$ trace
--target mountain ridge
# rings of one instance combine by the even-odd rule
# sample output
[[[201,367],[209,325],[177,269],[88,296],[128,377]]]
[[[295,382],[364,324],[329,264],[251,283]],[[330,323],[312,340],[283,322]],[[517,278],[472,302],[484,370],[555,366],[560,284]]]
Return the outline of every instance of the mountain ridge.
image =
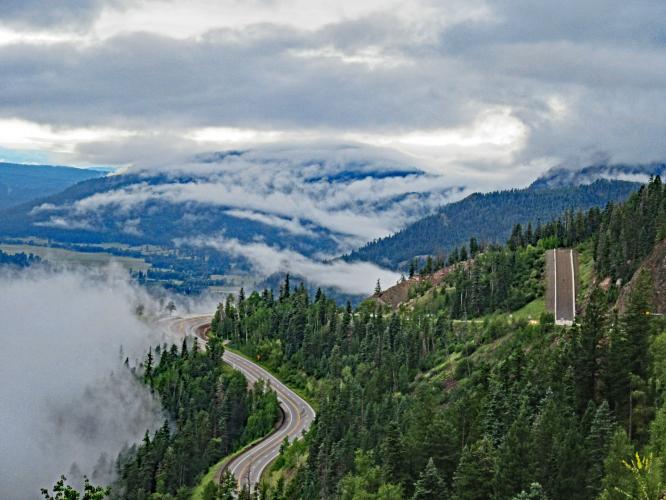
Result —
[[[107,173],[97,170],[54,165],[37,165],[0,162],[0,210],[6,209],[23,204],[42,197],[55,194],[79,182],[95,178],[103,177]]]
[[[555,188],[542,188],[531,186],[527,188],[472,194],[460,201],[445,205],[437,212],[407,226],[393,235],[375,240],[345,256],[348,261],[367,260],[393,269],[404,268],[408,259],[414,256],[446,253],[456,247],[467,243],[472,236],[486,243],[504,242],[509,236],[514,224],[544,223],[568,209],[577,210],[603,206],[610,202],[622,201],[638,188],[639,184],[625,181],[609,180],[596,180],[590,184]]]

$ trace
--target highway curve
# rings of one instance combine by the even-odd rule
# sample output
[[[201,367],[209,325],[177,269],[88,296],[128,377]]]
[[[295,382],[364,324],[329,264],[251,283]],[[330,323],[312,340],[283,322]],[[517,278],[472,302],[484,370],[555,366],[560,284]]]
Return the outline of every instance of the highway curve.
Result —
[[[268,382],[277,395],[284,417],[278,429],[230,461],[225,468],[218,473],[217,480],[225,470],[229,470],[238,481],[240,487],[248,485],[253,489],[259,483],[262,473],[271,462],[278,456],[281,444],[286,436],[291,441],[300,438],[303,433],[307,431],[314,420],[316,414],[312,407],[303,399],[263,368],[244,357],[225,349],[223,360],[229,365],[243,373],[250,385],[260,379]],[[167,330],[171,333],[180,336],[187,335],[192,336],[196,335],[205,342],[202,332],[206,325],[210,323],[211,316],[194,315],[180,318],[169,318],[165,321]]]

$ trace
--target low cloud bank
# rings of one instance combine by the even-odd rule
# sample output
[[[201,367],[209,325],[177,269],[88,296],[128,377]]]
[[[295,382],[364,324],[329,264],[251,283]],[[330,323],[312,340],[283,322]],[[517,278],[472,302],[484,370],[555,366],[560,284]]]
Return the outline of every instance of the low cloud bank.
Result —
[[[110,481],[113,473],[112,462],[124,446],[140,440],[147,429],[156,429],[164,420],[158,401],[138,382],[123,364],[128,357],[132,366],[141,359],[148,345],[160,341],[159,336],[133,314],[138,303],[150,303],[146,295],[131,285],[120,270],[106,269],[102,271],[48,272],[34,270],[11,274],[0,274],[0,337],[3,347],[0,351],[0,447],[0,498],[7,500],[27,500],[39,498],[39,488],[49,486],[63,473],[74,478],[86,473],[99,483]]]
[[[341,260],[322,262],[308,258],[301,254],[290,250],[283,250],[260,242],[245,244],[235,239],[226,239],[222,237],[209,239],[205,238],[190,239],[183,243],[195,246],[210,247],[224,253],[246,258],[250,261],[256,272],[265,276],[281,272],[296,274],[304,277],[311,283],[326,287],[332,287],[344,293],[357,295],[372,294],[377,278],[385,286],[389,286],[397,282],[400,277],[398,273],[381,268],[371,263],[365,262],[348,262]]]
[[[185,213],[191,204],[225,208],[226,215],[257,222],[276,228],[288,235],[315,239],[319,233],[331,233],[338,244],[338,253],[344,253],[372,239],[392,234],[408,223],[431,213],[443,204],[463,197],[466,191],[462,186],[466,179],[435,175],[414,167],[412,158],[381,148],[343,144],[306,144],[289,147],[262,147],[249,150],[202,154],[186,162],[172,162],[166,165],[137,167],[127,170],[133,183],[107,191],[100,191],[68,204],[56,205],[46,203],[34,209],[32,214],[40,216],[35,225],[71,229],[82,228],[81,224],[96,225],[95,217],[112,209],[114,221],[125,221],[126,233],[141,231],[141,219],[155,202],[176,205]]]

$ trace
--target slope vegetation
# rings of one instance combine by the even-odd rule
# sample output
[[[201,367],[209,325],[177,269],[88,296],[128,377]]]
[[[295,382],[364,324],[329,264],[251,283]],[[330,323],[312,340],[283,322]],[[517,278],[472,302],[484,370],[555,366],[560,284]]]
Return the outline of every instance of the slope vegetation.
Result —
[[[36,199],[57,193],[79,182],[93,178],[102,177],[104,173],[93,170],[59,166],[37,165],[27,165],[7,163],[0,163],[0,210]]]
[[[518,223],[525,225],[530,221],[535,226],[540,221],[545,223],[568,209],[585,210],[594,207],[602,207],[609,203],[625,200],[639,185],[631,182],[599,180],[588,185],[560,187],[552,189],[540,189],[530,188],[471,195],[461,201],[445,205],[436,213],[409,225],[394,235],[373,241],[346,257],[351,260],[367,260],[392,268],[404,267],[406,261],[416,255],[433,255],[446,252],[469,241],[470,237],[475,237],[482,242],[503,242],[508,238],[514,225]]]

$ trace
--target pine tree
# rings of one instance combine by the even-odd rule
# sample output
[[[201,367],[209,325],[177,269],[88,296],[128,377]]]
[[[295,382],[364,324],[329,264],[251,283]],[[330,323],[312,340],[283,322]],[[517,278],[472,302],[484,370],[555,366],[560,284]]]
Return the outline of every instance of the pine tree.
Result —
[[[585,449],[587,456],[587,461],[586,490],[591,498],[596,498],[601,489],[601,484],[603,477],[603,462],[607,455],[610,446],[614,428],[613,421],[607,402],[604,401],[597,409],[591,424],[590,429],[585,441]]]
[[[204,488],[202,494],[201,493],[202,500],[218,500],[218,491],[219,489],[217,484],[213,481],[209,481]]]
[[[650,314],[652,310],[651,296],[652,292],[651,278],[648,272],[643,269],[639,273],[628,299],[626,310],[622,318],[623,327],[630,346],[631,370],[633,374],[644,378],[647,372],[648,354],[648,342],[650,330]]]
[[[456,246],[451,252],[448,259],[449,265],[452,265],[460,261],[460,257],[458,248]]]
[[[411,500],[439,500],[446,497],[445,485],[436,467],[432,458],[430,458],[425,469],[420,475],[419,480],[415,483],[414,494]]]
[[[584,409],[589,400],[595,400],[598,392],[600,371],[599,360],[599,344],[605,332],[607,307],[605,295],[601,289],[595,288],[592,292],[580,325],[579,334],[580,347],[575,352],[575,371],[579,396],[579,409]]]
[[[650,433],[649,450],[653,455],[659,459],[661,468],[661,476],[666,479],[666,403],[659,410],[650,426]]]
[[[512,498],[512,500],[549,500],[549,497],[545,493],[542,486],[538,483],[531,483],[528,490],[524,490],[520,493]]]
[[[471,446],[465,447],[461,456],[458,466],[454,475],[453,486],[453,492],[456,499],[463,500],[483,500],[493,497],[493,480],[495,472],[496,462],[495,451],[490,437],[485,437]]]
[[[237,492],[237,484],[236,480],[230,471],[226,470],[220,480],[219,490],[218,497],[219,500],[232,500],[236,498]]]
[[[476,256],[479,251],[479,246],[476,239],[477,238],[471,237],[469,243],[469,249],[470,255],[473,259]]]
[[[290,276],[288,272],[285,277],[285,280],[283,285],[280,290],[280,296],[279,298],[280,302],[284,302],[285,300],[289,299],[291,291],[290,286]]]
[[[609,406],[620,423],[624,423],[628,421],[629,415],[629,398],[630,388],[631,352],[630,345],[623,328],[620,327],[616,313],[611,316],[608,336],[609,340],[608,351],[608,363],[604,374],[605,384],[607,390]]]
[[[389,482],[402,484],[407,479],[408,463],[408,459],[402,439],[400,429],[395,421],[391,421],[388,428],[384,442],[382,444],[382,455],[383,463]]]
[[[99,487],[92,485],[87,477],[84,478],[83,495],[71,486],[66,484],[67,480],[65,476],[62,476],[53,487],[53,497],[47,489],[41,489],[41,493],[45,500],[78,500],[80,497],[83,500],[102,500],[108,497],[111,492],[110,488]]]
[[[500,498],[510,498],[529,486],[531,479],[528,462],[524,458],[530,456],[530,434],[527,408],[523,407],[512,425],[498,450],[494,489]]]
[[[153,387],[153,361],[154,363],[152,352],[152,348],[149,349],[144,367],[144,382],[148,382],[151,388]]]
[[[531,222],[528,222],[528,224],[525,235],[525,243],[533,245],[535,243],[534,238],[532,226]]]
[[[611,439],[608,453],[603,463],[604,469],[604,477],[602,483],[602,491],[600,498],[604,500],[626,500],[627,496],[621,491],[631,491],[632,487],[632,480],[631,473],[623,463],[630,461],[633,451],[632,446],[624,430],[617,429]]]
[[[416,263],[414,259],[412,259],[411,261],[410,259],[409,270],[409,278],[411,279],[415,276],[416,270]]]
[[[509,239],[508,245],[511,250],[514,251],[518,248],[524,245],[524,238],[521,224],[516,224],[513,228],[512,233]]]

